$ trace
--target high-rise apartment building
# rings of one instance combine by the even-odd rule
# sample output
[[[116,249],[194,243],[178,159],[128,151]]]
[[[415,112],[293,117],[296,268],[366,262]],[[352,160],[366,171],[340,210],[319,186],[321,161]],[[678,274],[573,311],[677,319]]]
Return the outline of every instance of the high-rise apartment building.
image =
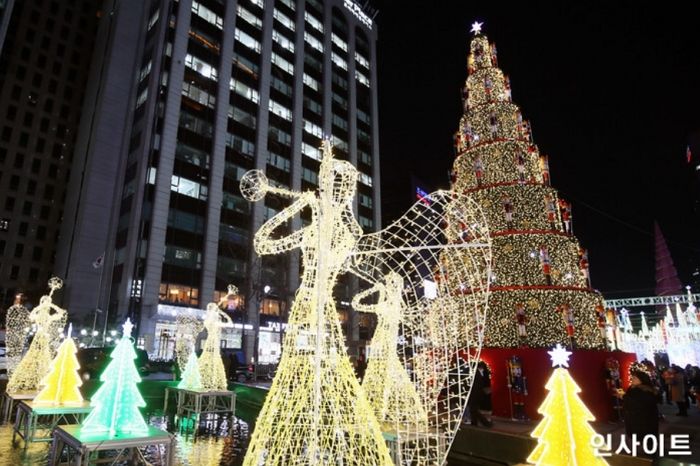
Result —
[[[198,313],[210,301],[225,302],[237,326],[224,335],[226,347],[244,348],[249,359],[259,346],[260,363],[277,359],[281,327],[299,280],[299,255],[259,258],[252,249],[253,234],[262,223],[289,204],[289,200],[269,195],[264,202],[250,204],[241,197],[238,184],[244,172],[255,168],[264,170],[272,183],[295,190],[316,189],[322,137],[331,137],[336,157],[351,161],[360,171],[356,207],[357,219],[368,232],[378,228],[380,222],[376,66],[376,25],[359,5],[350,0],[123,0],[113,9],[111,29],[97,33],[107,45],[87,100],[100,109],[91,123],[83,126],[78,144],[84,144],[85,182],[74,187],[65,210],[71,220],[62,231],[56,272],[66,276],[66,303],[71,312],[92,316],[96,307],[113,316],[133,316],[145,348],[167,358],[174,345],[175,316]],[[356,284],[349,278],[335,291],[350,343],[366,338],[366,318],[351,311],[349,303]],[[298,229],[308,220],[303,211],[287,228]],[[228,295],[227,285],[235,284],[240,292]]]
[[[0,304],[4,309],[12,302],[16,293],[25,292],[34,304],[47,288],[47,281],[52,271],[68,178],[80,178],[80,173],[73,170],[72,161],[95,31],[100,18],[100,0],[75,1],[37,0],[30,2],[5,1],[0,1],[0,43],[2,50],[0,57]]]

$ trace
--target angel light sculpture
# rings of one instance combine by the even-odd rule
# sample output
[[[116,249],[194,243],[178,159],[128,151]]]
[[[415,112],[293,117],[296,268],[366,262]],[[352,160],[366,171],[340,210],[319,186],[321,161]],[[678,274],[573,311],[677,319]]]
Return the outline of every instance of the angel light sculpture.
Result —
[[[202,353],[199,359],[199,365],[201,380],[202,391],[227,391],[227,379],[220,351],[221,329],[233,327],[233,323],[231,319],[227,314],[220,310],[216,303],[208,303],[204,321],[204,327],[207,331],[207,337],[202,348]]]
[[[176,328],[175,333],[176,337],[175,346],[175,353],[176,361],[181,372],[183,371],[189,359],[190,355],[194,350],[197,337],[203,330],[203,323],[201,319],[194,315],[179,314],[176,319]]]
[[[393,384],[390,398],[383,398],[380,419],[385,421],[383,428],[397,436],[393,446],[393,456],[400,465],[443,465],[465,410],[483,339],[483,332],[488,301],[488,285],[491,274],[491,242],[484,215],[476,204],[465,196],[449,191],[438,191],[427,196],[413,206],[399,219],[381,231],[365,235],[359,240],[347,266],[348,270],[366,281],[371,287],[354,300],[353,305],[366,312],[373,289],[384,290],[384,297],[380,291],[373,306],[379,315],[392,316],[398,320],[398,330],[386,331],[381,316],[371,344],[366,377],[371,376],[380,383],[381,375],[369,374],[375,358],[381,361],[400,361],[405,371],[400,370],[395,363],[384,365],[384,389]],[[406,394],[415,392],[420,402],[420,415],[413,418],[406,416]],[[367,394],[376,406],[374,382],[370,379],[364,382]],[[392,402],[391,395],[401,394],[404,404]],[[381,341],[382,351],[376,356],[373,349]]]
[[[412,207],[401,219],[379,232],[364,236],[351,210],[359,172],[347,162],[334,160],[329,142],[325,141],[320,169],[318,194],[310,191],[300,193],[270,186],[260,169],[245,174],[241,182],[241,194],[250,201],[259,201],[268,193],[292,199],[292,204],[263,225],[254,238],[258,254],[278,254],[300,247],[304,267],[302,281],[291,310],[280,365],[253,433],[244,464],[249,466],[295,464],[392,465],[380,429],[394,431],[399,441],[393,455],[403,464],[443,464],[465,407],[482,340],[490,266],[490,241],[483,214],[471,200],[451,192],[437,192]],[[376,347],[385,349],[384,361],[375,361],[376,371],[399,372],[399,396],[370,405],[351,368],[332,295],[338,275],[348,271],[366,280],[379,296],[375,305],[363,301],[374,292],[365,292],[355,304],[373,307],[384,323]],[[311,212],[311,223],[287,235],[277,232],[303,210]],[[409,417],[398,409],[413,404],[419,414]],[[385,388],[376,388],[371,375],[366,388],[385,392]]]
[[[363,233],[352,213],[352,201],[355,194],[358,172],[350,163],[334,159],[329,142],[325,140],[319,174],[319,188],[317,193],[309,191],[298,193],[270,186],[264,174],[258,170],[246,173],[241,181],[241,191],[246,200],[259,201],[269,192],[292,199],[292,204],[263,224],[255,236],[254,245],[259,255],[278,254],[300,248],[304,268],[301,282],[290,311],[283,352],[276,375],[256,423],[244,461],[245,466],[276,465],[393,465],[378,422],[359,385],[347,355],[332,292],[338,276]],[[311,223],[285,236],[278,235],[276,231],[304,209],[311,211]]]
[[[20,302],[18,301],[6,310],[6,321],[5,325],[6,331],[5,337],[6,343],[7,373],[10,378],[22,357],[29,334],[31,323],[29,319],[30,311]]]
[[[421,430],[427,429],[428,423],[427,413],[407,370],[399,358],[397,345],[402,308],[403,279],[396,273],[391,272],[384,277],[384,283],[377,283],[372,287],[356,295],[352,302],[353,308],[358,311],[377,315],[377,324],[369,350],[370,358],[362,384],[366,396],[371,405],[383,429],[392,429],[395,424],[411,424],[419,426]],[[376,304],[367,304],[362,301],[376,293],[378,297]]]
[[[59,340],[59,334],[65,326],[67,315],[67,311],[52,303],[52,299],[54,292],[62,287],[63,283],[61,279],[54,277],[49,280],[50,293],[41,297],[38,305],[29,313],[29,320],[37,327],[34,336],[29,348],[18,364],[8,382],[7,393],[29,392],[38,391],[40,381],[47,373]]]

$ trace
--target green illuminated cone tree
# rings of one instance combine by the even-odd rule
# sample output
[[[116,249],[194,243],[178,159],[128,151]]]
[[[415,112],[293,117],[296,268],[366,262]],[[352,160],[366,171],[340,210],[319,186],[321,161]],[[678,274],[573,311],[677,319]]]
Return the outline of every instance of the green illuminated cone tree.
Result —
[[[603,304],[602,295],[590,288],[587,254],[572,233],[570,207],[551,186],[547,158],[540,154],[533,142],[528,122],[523,120],[518,106],[511,101],[510,81],[497,66],[496,50],[477,26],[468,59],[468,77],[466,83],[464,112],[455,138],[457,153],[454,169],[453,190],[471,195],[482,208],[487,218],[493,242],[493,268],[489,310],[485,327],[485,347],[514,347],[525,345],[536,347],[549,347],[557,343],[570,343],[572,334],[577,346],[585,348],[603,348],[605,343],[597,326],[596,313]]]
[[[549,392],[538,411],[544,417],[530,435],[538,439],[538,444],[526,460],[537,465],[576,466],[574,465],[600,466],[609,464],[601,457],[596,455],[592,443],[593,436],[597,434],[588,422],[596,420],[577,394],[581,391],[567,370],[563,366],[568,367],[568,357],[571,353],[558,345],[555,349],[549,352],[552,357],[554,366],[557,366],[545,387]]]
[[[202,383],[198,359],[193,349],[190,354],[184,369],[181,380],[177,387],[181,389],[190,390],[202,390]]]
[[[112,360],[99,379],[104,383],[92,397],[91,404],[94,408],[82,424],[84,432],[104,432],[112,436],[117,433],[124,432],[146,432],[148,427],[138,408],[147,406],[139,391],[136,384],[141,381],[134,361],[137,357],[131,337],[131,331],[133,326],[128,318],[123,327],[123,335],[110,356]]]
[[[44,377],[40,383],[43,388],[33,400],[34,404],[49,404],[53,405],[82,404],[84,400],[79,389],[82,385],[82,381],[78,372],[80,366],[76,356],[77,350],[74,341],[71,337],[72,329],[72,324],[68,330],[67,336],[58,348],[57,355],[52,362],[50,372]]]

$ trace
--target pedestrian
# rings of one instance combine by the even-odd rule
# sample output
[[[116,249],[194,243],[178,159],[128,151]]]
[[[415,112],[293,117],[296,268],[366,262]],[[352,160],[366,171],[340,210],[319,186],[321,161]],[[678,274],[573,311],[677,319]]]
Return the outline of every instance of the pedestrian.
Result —
[[[687,417],[688,402],[686,395],[686,390],[685,375],[683,370],[681,367],[674,364],[672,368],[673,377],[670,380],[670,387],[671,401],[676,403],[678,407],[678,416]]]
[[[229,379],[232,380],[236,381],[237,379],[237,374],[239,363],[238,364],[238,359],[234,351],[229,354],[229,362],[228,366],[229,372]]]
[[[626,441],[631,442],[633,433],[641,443],[646,435],[655,435],[658,440],[659,426],[659,416],[656,395],[656,391],[648,374],[641,370],[632,370],[630,374],[630,386],[623,398],[623,411],[625,426],[625,431]]]
[[[486,365],[483,361],[479,361],[473,380],[469,398],[467,404],[470,414],[471,425],[476,427],[480,423],[486,427],[490,427],[494,424],[480,411],[485,406],[490,405],[490,395],[491,391],[490,382],[490,374]]]

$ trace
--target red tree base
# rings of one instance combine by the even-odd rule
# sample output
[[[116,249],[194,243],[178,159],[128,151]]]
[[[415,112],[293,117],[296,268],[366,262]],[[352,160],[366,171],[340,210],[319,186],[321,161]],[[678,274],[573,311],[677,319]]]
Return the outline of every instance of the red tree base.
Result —
[[[525,412],[529,419],[537,420],[542,417],[537,411],[547,394],[545,386],[553,371],[550,357],[546,348],[484,348],[481,352],[481,360],[487,363],[491,371],[491,383],[493,415],[510,418],[513,414],[508,385],[508,371],[507,360],[516,355],[521,358],[523,374],[526,378],[528,395],[524,397]],[[569,372],[581,390],[580,397],[585,404],[597,419],[603,421],[613,417],[613,400],[607,387],[605,363],[609,356],[619,360],[622,385],[625,389],[629,384],[629,369],[631,364],[636,361],[636,356],[631,353],[581,349],[574,350],[569,360]]]

